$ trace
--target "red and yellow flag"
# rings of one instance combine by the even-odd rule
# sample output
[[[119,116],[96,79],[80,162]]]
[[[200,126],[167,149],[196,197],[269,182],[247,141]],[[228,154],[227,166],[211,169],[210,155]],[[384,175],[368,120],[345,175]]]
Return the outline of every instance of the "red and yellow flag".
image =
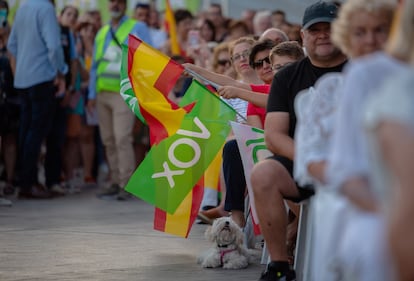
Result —
[[[126,71],[127,76],[121,83],[121,93],[127,103],[136,114],[142,121],[147,123],[150,129],[150,139],[151,145],[158,143],[178,130],[182,119],[186,113],[185,109],[178,106],[168,99],[168,95],[184,70],[182,66],[151,47],[144,42],[134,36],[130,35],[128,39],[128,47],[124,47],[123,66],[128,66]],[[197,216],[203,196],[203,184],[193,189],[181,204],[176,213],[172,215],[167,213],[161,209],[155,208],[154,223],[154,229],[183,237],[187,237],[192,226]]]
[[[199,210],[203,195],[203,189],[206,184],[210,185],[217,181],[219,168],[213,166],[221,163],[212,160],[212,153],[221,154],[217,149],[208,148],[209,153],[203,153],[201,157],[195,174],[189,173],[186,168],[186,178],[165,176],[168,181],[164,180],[164,176],[160,164],[177,141],[176,134],[179,129],[186,134],[194,130],[193,124],[201,109],[203,117],[212,114],[215,116],[204,125],[209,129],[215,130],[223,126],[229,113],[225,110],[218,108],[216,114],[211,106],[204,107],[200,104],[191,116],[187,114],[192,110],[198,95],[202,97],[212,95],[202,86],[193,85],[194,98],[187,98],[186,102],[189,106],[180,107],[169,100],[168,95],[183,71],[183,67],[134,36],[130,35],[128,45],[123,51],[123,63],[121,71],[121,94],[126,102],[139,118],[149,124],[152,147],[146,158],[131,178],[126,190],[156,206],[154,225],[155,229],[183,237],[187,237]],[[217,146],[220,142],[214,134],[209,141],[199,143],[200,147]],[[176,188],[172,188],[167,185],[170,180],[177,180]],[[203,174],[208,166],[212,166],[209,173]],[[179,165],[184,165],[183,160],[175,159]],[[184,149],[187,145],[180,145],[177,149]],[[218,98],[214,97],[209,100],[214,103]],[[198,120],[200,127],[204,120]],[[196,180],[196,174],[202,176]],[[195,135],[201,135],[196,130]],[[195,142],[190,142],[195,146]]]
[[[181,108],[169,99],[168,95],[185,69],[184,68],[164,54],[153,48],[133,35],[129,35],[128,42],[128,47],[124,46],[123,53],[123,61],[121,73],[121,94],[127,103],[141,120],[149,125],[150,131],[151,144],[157,143],[166,137],[173,134],[179,128],[182,118],[190,108]]]
[[[165,19],[165,21],[166,29],[169,34],[172,55],[180,55],[181,51],[178,40],[176,28],[176,23],[173,11],[171,7],[170,2],[169,0],[166,0]]]
[[[170,214],[158,208],[155,209],[154,220],[154,229],[163,232],[187,238],[193,224],[197,217],[200,207],[201,202],[203,198],[204,192],[204,185],[202,178],[185,198],[174,214]]]

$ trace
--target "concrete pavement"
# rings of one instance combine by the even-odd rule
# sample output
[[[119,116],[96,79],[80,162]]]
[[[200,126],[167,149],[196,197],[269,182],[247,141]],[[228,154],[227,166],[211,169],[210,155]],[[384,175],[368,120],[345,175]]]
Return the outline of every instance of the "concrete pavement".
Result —
[[[0,207],[0,281],[23,280],[150,280],[154,281],[169,280],[192,280],[196,281],[207,280],[217,281],[224,280],[257,280],[264,267],[257,262],[242,270],[203,269],[196,262],[196,257],[210,246],[203,236],[206,226],[195,224],[188,239],[179,238],[156,231],[152,228],[153,207],[137,198],[126,201],[106,201],[95,198],[96,188],[89,188],[76,195],[70,195],[49,200],[14,200],[13,207]]]

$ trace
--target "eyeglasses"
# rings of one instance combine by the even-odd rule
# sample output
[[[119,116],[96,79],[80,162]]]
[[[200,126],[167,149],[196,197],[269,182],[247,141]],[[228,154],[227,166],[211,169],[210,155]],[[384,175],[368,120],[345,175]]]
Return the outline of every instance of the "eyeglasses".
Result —
[[[249,57],[250,53],[250,50],[246,50],[241,53],[237,54],[236,53],[233,57],[232,55],[232,60],[235,62],[241,60],[243,58],[245,59]]]
[[[218,65],[223,66],[230,65],[231,64],[230,60],[218,60],[217,63]]]
[[[281,64],[277,64],[272,66],[272,70],[274,71],[278,71],[286,66],[287,66],[293,63],[294,62],[287,62],[289,63]]]
[[[258,60],[252,63],[252,67],[255,69],[261,69],[263,67],[264,63],[265,62],[270,65],[271,63],[269,57],[266,57],[260,60]]]

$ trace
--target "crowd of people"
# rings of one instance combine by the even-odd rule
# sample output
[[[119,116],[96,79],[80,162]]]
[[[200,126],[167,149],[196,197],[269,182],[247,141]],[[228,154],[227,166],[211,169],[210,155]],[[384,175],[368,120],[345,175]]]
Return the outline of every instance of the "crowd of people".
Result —
[[[1,117],[2,179],[2,196],[33,198],[49,198],[79,191],[84,184],[95,184],[101,172],[107,181],[99,196],[116,196],[122,201],[130,196],[122,190],[128,178],[144,157],[149,147],[147,128],[134,117],[119,95],[113,94],[119,92],[119,61],[111,61],[120,55],[120,45],[126,42],[127,34],[132,33],[172,57],[171,46],[161,13],[147,3],[137,3],[131,16],[126,15],[126,1],[107,1],[110,18],[109,24],[102,23],[100,11],[92,10],[81,13],[75,5],[64,6],[57,15],[53,1],[23,5],[19,8],[11,26],[9,18],[9,9],[7,1],[1,3],[4,12],[3,23],[1,27],[2,69],[4,80],[1,85],[3,93]],[[173,58],[179,62],[190,62],[236,79],[241,79],[232,65],[228,50],[230,42],[248,35],[261,34],[261,30],[277,25],[286,40],[288,32],[299,39],[299,34],[290,31],[297,26],[287,22],[283,11],[276,11],[272,14],[260,12],[254,17],[254,11],[248,11],[239,19],[230,19],[223,16],[220,5],[214,4],[207,10],[195,16],[188,10],[179,9],[174,12],[177,28],[177,37],[181,52]],[[183,94],[188,78],[183,77],[178,82],[170,99],[177,101]],[[258,84],[260,80],[248,64],[239,73],[245,72],[250,82]],[[44,86],[51,92],[41,102],[31,96],[28,91],[43,92]],[[32,7],[40,14],[26,17]],[[3,205],[10,205],[11,201],[2,198]],[[247,56],[240,56],[240,61],[245,62]],[[190,44],[188,36],[195,33]],[[42,54],[34,56],[33,49]],[[255,42],[253,38],[248,38],[251,45]]]
[[[103,24],[99,11],[87,11],[81,14],[76,6],[67,5],[57,14],[52,0],[28,0],[20,6],[11,26],[8,20],[9,7],[6,0],[0,0],[0,100],[1,168],[0,205],[11,206],[14,199],[47,199],[81,191],[85,185],[96,185],[100,175],[98,198],[128,199],[130,195],[123,190],[130,177],[149,149],[148,128],[136,118],[119,93],[122,46],[131,33],[179,62],[191,73],[196,73],[215,85],[217,93],[237,111],[237,121],[264,130],[266,147],[274,155],[256,164],[250,176],[260,228],[270,260],[259,280],[296,280],[292,264],[301,205],[304,201],[312,203],[312,232],[310,269],[306,272],[308,280],[414,280],[414,270],[410,265],[413,255],[412,228],[408,217],[413,214],[411,199],[413,181],[412,174],[414,109],[412,96],[414,49],[414,0],[373,0],[319,1],[306,8],[301,25],[289,23],[283,11],[246,10],[236,19],[224,17],[220,4],[211,4],[207,10],[194,15],[186,9],[174,10],[179,54],[163,25],[162,14],[149,4],[138,2],[132,15],[127,16],[127,0],[108,0],[109,22]],[[219,217],[230,216],[243,229],[246,225],[245,207],[246,181],[239,148],[233,135],[229,135],[223,150],[223,161],[220,176],[221,198],[207,187],[199,215],[201,221],[208,223]],[[187,74],[180,77],[168,98],[177,104],[193,78]]]

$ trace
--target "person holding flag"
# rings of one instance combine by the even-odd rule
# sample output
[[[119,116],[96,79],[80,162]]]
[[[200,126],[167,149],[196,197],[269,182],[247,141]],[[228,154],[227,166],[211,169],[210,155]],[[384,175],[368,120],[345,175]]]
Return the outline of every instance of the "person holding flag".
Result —
[[[127,6],[126,0],[109,0],[108,5],[111,18],[109,23],[105,25],[99,30],[94,43],[94,53],[90,77],[88,101],[87,107],[89,112],[93,112],[96,107],[99,118],[99,127],[102,139],[105,149],[111,177],[110,185],[97,195],[101,198],[107,196],[116,196],[120,200],[125,200],[128,195],[123,189],[134,170],[136,163],[134,154],[132,133],[135,120],[135,117],[123,100],[119,94],[120,90],[120,73],[122,53],[122,49],[121,44],[125,44],[130,33],[136,35],[143,40],[151,44],[151,39],[147,25],[129,18],[125,14]]]
[[[184,71],[184,67],[136,37],[129,35],[128,46],[123,46],[123,56],[121,72],[121,96],[139,119],[148,124],[150,131],[151,148],[146,157],[131,177],[125,189],[128,192],[155,206],[154,229],[182,237],[187,237],[192,225],[196,218],[203,195],[204,186],[213,186],[218,179],[219,168],[216,167],[216,160],[230,130],[228,120],[234,120],[236,112],[218,97],[197,81],[193,80],[178,105],[167,97]]]

